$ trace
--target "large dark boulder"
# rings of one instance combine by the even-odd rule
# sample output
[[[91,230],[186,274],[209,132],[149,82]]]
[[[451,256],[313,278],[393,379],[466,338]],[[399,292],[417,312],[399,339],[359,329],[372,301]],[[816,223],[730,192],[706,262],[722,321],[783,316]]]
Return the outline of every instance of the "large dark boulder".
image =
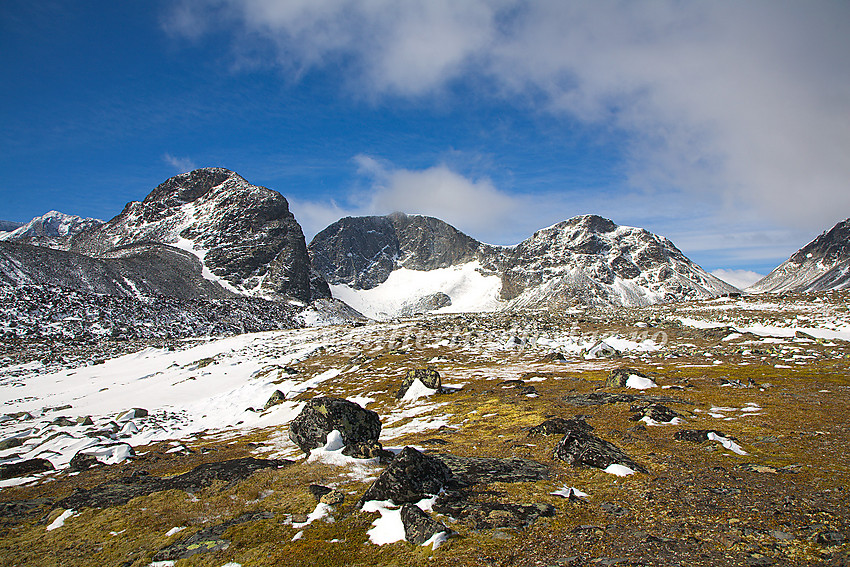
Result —
[[[646,469],[638,464],[612,443],[581,430],[573,430],[565,435],[556,447],[554,453],[554,457],[574,466],[584,466],[604,469],[613,464],[623,465],[635,471],[646,473]]]
[[[332,397],[317,397],[307,402],[301,412],[290,424],[289,438],[304,452],[308,453],[313,449],[324,446],[329,433],[335,430],[339,431],[345,445],[349,446],[364,442],[377,441],[381,430],[381,422],[376,412],[363,408],[357,404],[344,399]]]
[[[411,447],[405,447],[367,490],[358,504],[362,506],[365,502],[374,500],[381,501],[391,500],[396,504],[415,503],[430,495],[437,494],[450,481],[452,474],[450,469],[439,459],[423,454]]]
[[[415,545],[422,545],[429,540],[435,535],[442,532],[447,532],[451,531],[441,523],[435,520],[415,505],[410,503],[405,503],[400,510],[400,515],[405,531],[405,539],[409,542]]]

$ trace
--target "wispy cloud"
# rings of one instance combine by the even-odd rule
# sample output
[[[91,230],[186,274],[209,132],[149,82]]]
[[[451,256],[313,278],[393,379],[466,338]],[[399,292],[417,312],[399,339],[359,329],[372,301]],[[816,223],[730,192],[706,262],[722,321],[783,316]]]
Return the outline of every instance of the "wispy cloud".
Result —
[[[788,226],[822,229],[850,213],[850,159],[850,127],[850,64],[849,3],[843,2],[797,3],[762,1],[736,3],[659,1],[650,3],[611,1],[588,2],[481,0],[400,3],[394,0],[347,1],[189,0],[175,4],[167,25],[172,32],[191,37],[212,29],[232,34],[234,59],[278,66],[295,79],[311,68],[344,69],[341,84],[377,101],[388,96],[420,97],[442,91],[462,80],[501,98],[544,112],[567,116],[611,132],[626,144],[631,185],[646,192],[676,190],[697,199],[710,195],[730,213],[744,207]]]
[[[744,289],[755,283],[757,281],[764,277],[764,274],[760,274],[749,270],[739,270],[717,269],[710,274],[740,289]]]
[[[185,157],[176,157],[168,153],[165,153],[162,158],[170,166],[180,173],[188,172],[197,168],[196,164],[189,158]]]

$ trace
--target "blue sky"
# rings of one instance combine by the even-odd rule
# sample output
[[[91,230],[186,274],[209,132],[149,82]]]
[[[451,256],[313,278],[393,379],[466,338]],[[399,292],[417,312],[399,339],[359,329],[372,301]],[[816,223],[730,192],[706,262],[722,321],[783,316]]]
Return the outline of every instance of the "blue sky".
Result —
[[[309,237],[340,216],[404,211],[438,216],[483,241],[511,245],[538,229],[577,214],[595,213],[667,236],[703,268],[767,272],[810,239],[850,214],[850,5],[846,2],[583,2],[491,0],[401,2],[394,0],[242,0],[49,2],[5,0],[0,4],[0,167],[0,219],[25,221],[50,209],[107,219],[172,175],[197,167],[224,166],[285,195]]]

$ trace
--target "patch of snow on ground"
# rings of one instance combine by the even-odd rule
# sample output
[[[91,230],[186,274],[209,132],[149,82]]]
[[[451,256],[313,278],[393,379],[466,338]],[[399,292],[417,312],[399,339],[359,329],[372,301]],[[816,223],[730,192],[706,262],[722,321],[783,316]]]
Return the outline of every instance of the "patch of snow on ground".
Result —
[[[369,290],[356,290],[344,285],[330,285],[333,297],[341,300],[368,317],[381,320],[394,317],[405,303],[440,292],[451,297],[452,304],[436,311],[440,313],[482,312],[497,310],[502,303],[499,299],[502,284],[499,276],[485,276],[480,271],[480,263],[476,261],[461,265],[427,271],[412,270],[403,268],[393,271],[385,282]]]
[[[652,379],[633,374],[628,377],[626,383],[626,387],[629,388],[642,390],[657,387],[657,385]]]
[[[426,387],[423,382],[417,378],[413,382],[403,396],[401,400],[408,402],[414,402],[423,397],[428,397],[436,394],[437,390]]]
[[[722,436],[716,434],[712,432],[707,433],[707,438],[710,440],[719,442],[725,448],[737,454],[742,455],[747,455],[747,453],[743,450],[741,446],[736,443],[732,440]]]
[[[631,475],[635,473],[635,471],[628,467],[620,464],[612,464],[604,469],[604,472],[618,476],[623,477]]]
[[[68,509],[70,510],[66,510],[55,519],[51,524],[46,527],[46,531],[51,531],[59,528],[64,526],[65,521],[70,518],[79,515],[74,510]]]
[[[564,498],[570,498],[571,495],[580,498],[585,498],[589,496],[588,494],[580,490],[573,487],[564,486],[560,489],[556,491],[551,492],[550,494],[563,497]]]

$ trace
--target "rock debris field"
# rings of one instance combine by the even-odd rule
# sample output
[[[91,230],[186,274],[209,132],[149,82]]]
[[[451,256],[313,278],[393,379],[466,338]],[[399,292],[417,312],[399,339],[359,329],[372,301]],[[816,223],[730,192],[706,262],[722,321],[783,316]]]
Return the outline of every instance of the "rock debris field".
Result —
[[[850,565],[850,506],[849,409],[850,317],[847,291],[816,294],[725,298],[632,309],[572,311],[559,316],[533,312],[448,315],[224,336],[121,340],[108,335],[89,337],[61,356],[44,357],[44,336],[15,334],[18,348],[4,348],[0,370],[0,565],[243,565]]]

